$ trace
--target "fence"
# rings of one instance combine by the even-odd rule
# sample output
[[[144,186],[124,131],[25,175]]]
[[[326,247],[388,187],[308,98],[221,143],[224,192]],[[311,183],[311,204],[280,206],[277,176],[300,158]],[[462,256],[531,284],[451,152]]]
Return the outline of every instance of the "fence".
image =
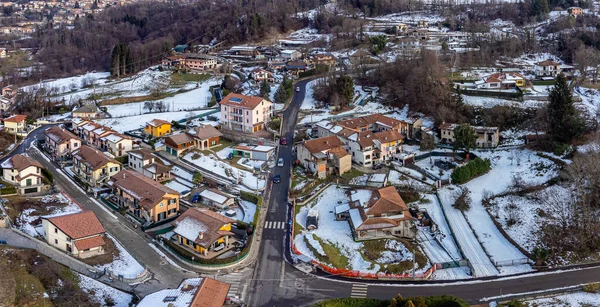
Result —
[[[519,259],[508,260],[502,261],[496,261],[492,259],[494,263],[495,266],[512,266],[516,265],[529,264],[533,262],[530,259],[526,258],[521,258]]]

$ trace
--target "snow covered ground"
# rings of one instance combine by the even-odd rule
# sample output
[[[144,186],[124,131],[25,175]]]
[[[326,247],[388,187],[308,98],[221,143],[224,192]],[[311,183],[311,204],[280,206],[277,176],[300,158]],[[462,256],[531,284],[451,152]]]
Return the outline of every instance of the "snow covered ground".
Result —
[[[316,101],[313,97],[314,90],[313,88],[316,83],[322,79],[317,79],[311,81],[306,84],[306,91],[304,99],[300,108],[302,110],[310,110],[315,108],[318,101]]]
[[[341,118],[346,116],[355,115],[363,115],[379,113],[384,113],[391,112],[392,108],[384,106],[381,103],[372,102],[362,106],[358,106],[351,110],[339,113],[335,115],[331,114],[330,110],[321,109],[317,110],[321,112],[317,113],[313,113],[312,116],[310,115],[305,116],[299,123],[302,124],[307,123],[311,123],[311,117],[313,123],[328,119]]]
[[[416,24],[422,20],[427,21],[431,24],[445,21],[445,18],[438,14],[422,11],[420,12],[412,12],[398,13],[387,15],[380,16],[372,18],[368,18],[368,19],[385,22],[396,22]]]
[[[98,120],[95,122],[109,127],[121,133],[127,131],[139,129],[144,127],[146,123],[154,119],[162,119],[167,121],[180,120],[204,113],[207,111],[178,111],[174,112],[155,113],[119,118],[110,118]],[[208,121],[203,122],[203,123],[215,125],[217,122]]]
[[[524,96],[525,100],[523,102],[519,101],[497,98],[481,96],[476,96],[466,95],[462,95],[464,103],[469,105],[486,108],[491,108],[495,106],[511,106],[523,108],[538,108],[545,105],[546,101],[527,100],[527,96]]]
[[[534,152],[527,150],[512,150],[508,151],[489,151],[477,153],[480,158],[492,160],[492,169],[487,173],[463,185],[471,191],[471,208],[463,213],[466,217],[486,251],[490,254],[493,262],[504,263],[519,259],[523,260],[527,258],[501,234],[486,211],[482,203],[485,194],[496,194],[507,191],[516,179],[519,186],[543,184],[557,174],[553,163],[549,160],[539,157]]]
[[[119,251],[119,256],[110,263],[101,265],[97,265],[96,267],[103,270],[105,269],[110,270],[116,275],[122,275],[127,278],[134,278],[144,271],[144,269],[125,249],[121,244],[114,239],[111,235],[107,234],[106,239],[112,239],[116,247]]]
[[[297,249],[303,254],[313,259],[318,260],[306,243],[306,241],[314,248],[317,253],[325,255],[322,247],[315,237],[318,237],[326,243],[334,246],[339,250],[341,254],[348,258],[348,269],[357,270],[363,272],[375,273],[385,270],[385,264],[412,259],[413,255],[402,243],[392,240],[387,241],[389,250],[383,253],[381,258],[374,262],[366,261],[361,252],[364,247],[364,243],[360,242],[354,242],[351,231],[348,221],[335,221],[334,208],[339,205],[350,201],[349,197],[345,194],[345,190],[333,184],[325,190],[308,205],[302,207],[296,217],[296,222],[304,227],[309,209],[314,209],[318,211],[319,217],[319,226],[316,230],[310,231],[304,230],[294,238],[294,243]],[[351,197],[362,201],[370,197],[371,191],[367,190],[358,190]],[[418,268],[417,274],[428,268]]]
[[[437,191],[442,205],[447,216],[449,225],[452,229],[455,235],[455,239],[462,250],[465,256],[470,262],[474,270],[473,274],[476,277],[480,277],[498,275],[499,272],[489,259],[463,215],[459,210],[452,207],[456,198],[454,194],[457,189],[452,187],[446,187]]]
[[[256,204],[253,203],[248,201],[242,200],[240,200],[239,203],[242,208],[244,213],[243,216],[243,222],[249,223],[253,222],[254,217],[256,210]]]
[[[600,293],[575,292],[575,293],[564,294],[549,298],[545,298],[526,301],[524,302],[530,305],[528,306],[547,307],[561,306],[578,307],[585,307],[600,306]]]
[[[192,157],[196,153],[188,153],[182,158],[185,160],[192,163],[201,168],[224,177],[232,177],[240,181],[242,184],[251,189],[259,189],[261,190],[265,188],[266,182],[264,179],[259,179],[250,172],[231,167],[228,164],[218,160],[213,156],[206,156],[202,155],[197,159],[193,159]]]
[[[94,301],[103,306],[107,306],[105,299],[110,297],[114,303],[113,307],[114,306],[120,307],[124,306],[128,306],[132,300],[133,296],[127,293],[111,287],[103,283],[81,274],[77,273],[79,277],[79,285],[81,289],[90,294],[93,293]]]
[[[71,77],[57,79],[43,80],[42,82],[32,85],[21,88],[25,91],[29,91],[37,89],[43,87],[50,91],[54,94],[62,94],[76,91],[82,89],[83,85],[90,81],[94,81],[96,83],[103,83],[111,74],[107,72],[100,72],[98,73],[87,73],[82,75]]]
[[[72,202],[62,194],[57,194],[55,195],[51,195],[45,196],[40,199],[43,203],[48,203],[50,202],[57,203],[63,204],[59,206],[48,206],[47,208],[51,213],[43,216],[53,216],[79,212],[83,210],[78,205]],[[18,227],[20,230],[32,236],[44,235],[41,221],[36,225],[31,225],[42,216],[34,209],[32,208],[23,210],[17,219]]]
[[[211,98],[210,86],[217,85],[221,83],[218,79],[213,78],[201,83],[199,87],[161,100],[167,104],[169,108],[169,111],[177,111],[196,110],[202,108],[206,108]],[[134,103],[131,103],[115,105],[107,105],[107,112],[114,117],[121,117],[125,116],[138,115],[141,113],[146,113],[149,111],[143,108],[145,102],[138,102]]]

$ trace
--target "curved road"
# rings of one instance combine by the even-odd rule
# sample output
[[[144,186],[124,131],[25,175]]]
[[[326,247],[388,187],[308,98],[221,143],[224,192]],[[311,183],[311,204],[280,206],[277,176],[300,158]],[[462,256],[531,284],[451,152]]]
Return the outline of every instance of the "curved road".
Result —
[[[452,294],[460,297],[471,303],[479,303],[483,299],[522,293],[541,291],[577,285],[600,280],[600,267],[595,267],[507,277],[495,277],[485,280],[472,280],[452,282],[437,282],[433,281],[417,282],[394,282],[346,280],[325,275],[317,276],[305,274],[284,261],[284,257],[289,258],[289,247],[286,243],[287,229],[264,229],[260,247],[260,253],[251,284],[248,305],[253,307],[292,306],[305,306],[326,298],[343,297],[351,297],[353,286],[366,288],[366,295],[373,298],[390,299],[399,293],[404,296]],[[287,165],[275,169],[273,173],[281,175],[281,183],[273,185],[266,221],[290,222],[292,215],[287,204],[291,169],[289,164],[292,158],[292,141],[286,146],[280,146],[277,158],[283,158]],[[293,140],[293,133],[298,117],[298,111],[304,99],[307,80],[296,83],[300,88],[300,92],[295,92],[292,102],[284,112],[283,127],[282,131],[288,140]],[[357,290],[356,294],[365,293]]]

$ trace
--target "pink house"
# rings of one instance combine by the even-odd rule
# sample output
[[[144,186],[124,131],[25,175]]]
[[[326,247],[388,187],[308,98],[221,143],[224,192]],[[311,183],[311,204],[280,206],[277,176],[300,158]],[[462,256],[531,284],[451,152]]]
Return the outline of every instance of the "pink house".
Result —
[[[273,115],[273,110],[272,103],[264,98],[252,96],[247,96],[239,94],[230,93],[220,101],[221,107],[221,123],[223,129],[238,131],[246,133],[253,133],[262,130]]]

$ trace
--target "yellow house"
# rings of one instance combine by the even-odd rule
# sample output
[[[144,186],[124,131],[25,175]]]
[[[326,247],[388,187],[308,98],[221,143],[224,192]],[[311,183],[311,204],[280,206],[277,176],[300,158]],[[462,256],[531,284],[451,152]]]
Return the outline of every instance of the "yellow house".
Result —
[[[96,187],[107,181],[112,176],[121,170],[121,164],[106,154],[98,150],[87,145],[82,145],[80,148],[72,152],[73,160],[73,172],[78,178],[92,187]]]
[[[167,121],[159,119],[153,119],[153,120],[147,123],[146,124],[146,128],[145,126],[144,131],[147,135],[151,135],[155,137],[160,137],[171,133],[172,132],[171,127],[171,123]]]
[[[189,249],[198,253],[200,257],[211,258],[215,257],[229,249],[231,237],[235,235],[231,230],[234,220],[208,209],[190,208],[179,217],[174,223],[176,227],[172,230],[175,234],[173,238],[181,245]]]
[[[180,211],[179,202],[180,194],[176,191],[151,179],[136,171],[130,170],[122,170],[111,178],[108,185],[112,187],[113,199],[117,200],[119,206],[125,208],[137,218],[147,223],[152,223],[176,217]]]

